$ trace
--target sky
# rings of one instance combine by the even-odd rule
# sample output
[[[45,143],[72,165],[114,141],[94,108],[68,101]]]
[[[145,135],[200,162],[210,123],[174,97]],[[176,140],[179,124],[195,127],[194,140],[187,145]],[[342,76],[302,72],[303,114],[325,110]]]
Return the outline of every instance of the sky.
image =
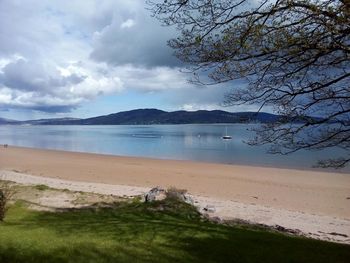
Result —
[[[177,35],[175,29],[161,26],[159,22],[151,16],[143,0],[72,0],[68,1],[56,0],[0,0],[0,117],[20,120],[41,118],[70,117],[84,118],[139,108],[156,108],[169,111],[175,110],[222,109],[229,111],[237,111],[254,110],[254,107],[226,108],[221,107],[225,95],[233,85],[202,87],[188,83],[189,74],[183,73],[184,65],[173,55],[173,51],[166,44],[167,40]]]

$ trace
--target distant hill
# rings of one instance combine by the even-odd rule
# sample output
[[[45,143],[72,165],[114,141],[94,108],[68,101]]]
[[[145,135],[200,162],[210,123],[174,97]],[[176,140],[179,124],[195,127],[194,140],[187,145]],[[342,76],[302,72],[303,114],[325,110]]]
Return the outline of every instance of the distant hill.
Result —
[[[71,118],[65,117],[67,118],[57,118],[45,119],[31,120],[25,121],[21,121],[20,124],[40,125],[59,125],[64,124],[67,122],[73,121],[77,121],[81,119],[75,118]]]
[[[156,109],[135,109],[137,110],[126,111],[107,115],[84,119],[64,118],[19,121],[5,122],[1,123],[1,121],[6,119],[0,119],[0,124],[45,125],[138,125],[161,124],[194,124],[217,123],[236,123],[257,122],[264,123],[275,122],[281,119],[282,116],[261,112],[257,113],[253,112],[238,112],[232,113],[224,111],[218,110],[209,111],[205,110],[193,111],[180,111],[168,112]]]
[[[58,118],[44,119],[32,120],[22,121],[0,118],[0,125],[43,125],[59,125],[68,121],[72,121],[79,120],[81,119],[73,118]]]
[[[0,118],[0,125],[5,124],[17,124],[18,122],[19,121],[13,120],[2,118]]]
[[[159,124],[188,124],[221,123],[230,123],[253,122],[263,122],[263,123],[276,121],[281,118],[280,116],[267,113],[260,113],[246,112],[232,113],[218,110],[208,111],[204,110],[194,111],[180,111],[168,112],[156,109],[138,109],[129,111],[121,112],[108,115],[95,117],[76,121],[70,121],[66,124],[95,125],[136,125]]]

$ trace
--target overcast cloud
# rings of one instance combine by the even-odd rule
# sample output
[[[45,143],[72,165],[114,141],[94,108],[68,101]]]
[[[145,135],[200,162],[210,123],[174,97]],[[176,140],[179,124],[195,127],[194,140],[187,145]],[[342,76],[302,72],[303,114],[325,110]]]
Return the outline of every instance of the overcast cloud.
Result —
[[[219,104],[224,92],[212,89],[198,89],[187,82],[188,75],[180,73],[181,63],[172,55],[172,51],[165,42],[176,33],[171,29],[162,27],[155,19],[151,18],[142,0],[123,1],[119,0],[73,0],[69,1],[53,0],[1,0],[0,5],[0,108],[4,110],[21,108],[31,110],[47,112],[69,112],[102,96],[115,95],[131,90],[136,91],[139,96],[146,92],[164,93],[165,103],[174,108],[209,108]]]

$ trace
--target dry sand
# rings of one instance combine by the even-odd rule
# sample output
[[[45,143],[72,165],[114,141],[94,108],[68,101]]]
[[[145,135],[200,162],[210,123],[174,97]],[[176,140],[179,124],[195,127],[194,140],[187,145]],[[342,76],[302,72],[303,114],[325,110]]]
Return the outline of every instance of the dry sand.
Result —
[[[212,215],[227,219],[238,218],[268,225],[279,225],[288,228],[301,230],[304,234],[316,238],[346,243],[350,243],[350,174],[330,173],[323,172],[217,164],[186,161],[159,160],[140,158],[114,156],[21,148],[9,146],[8,148],[0,148],[0,176],[20,183],[37,184],[43,183],[52,187],[111,194],[125,195],[129,196],[139,194],[154,186],[168,187],[173,186],[186,189],[193,195],[198,206],[202,208],[207,205],[213,205],[216,211]]]

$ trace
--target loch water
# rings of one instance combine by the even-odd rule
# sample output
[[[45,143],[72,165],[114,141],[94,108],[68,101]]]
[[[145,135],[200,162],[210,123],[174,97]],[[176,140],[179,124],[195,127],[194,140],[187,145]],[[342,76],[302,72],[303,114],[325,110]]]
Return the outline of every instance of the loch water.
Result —
[[[341,152],[337,148],[318,151],[301,151],[286,156],[267,154],[267,146],[250,146],[243,142],[253,137],[254,133],[250,130],[255,124],[192,124],[190,125],[116,125],[82,126],[77,125],[57,126],[52,125],[42,126],[28,126],[6,125],[0,126],[0,144],[6,144],[18,146],[38,148],[114,155],[131,156],[166,159],[189,160],[230,164],[235,164],[261,166],[269,166],[285,168],[310,169],[319,159],[339,156]],[[221,136],[226,135],[227,128],[227,135],[233,136],[231,140],[223,140]],[[343,171],[348,172],[349,168]]]

